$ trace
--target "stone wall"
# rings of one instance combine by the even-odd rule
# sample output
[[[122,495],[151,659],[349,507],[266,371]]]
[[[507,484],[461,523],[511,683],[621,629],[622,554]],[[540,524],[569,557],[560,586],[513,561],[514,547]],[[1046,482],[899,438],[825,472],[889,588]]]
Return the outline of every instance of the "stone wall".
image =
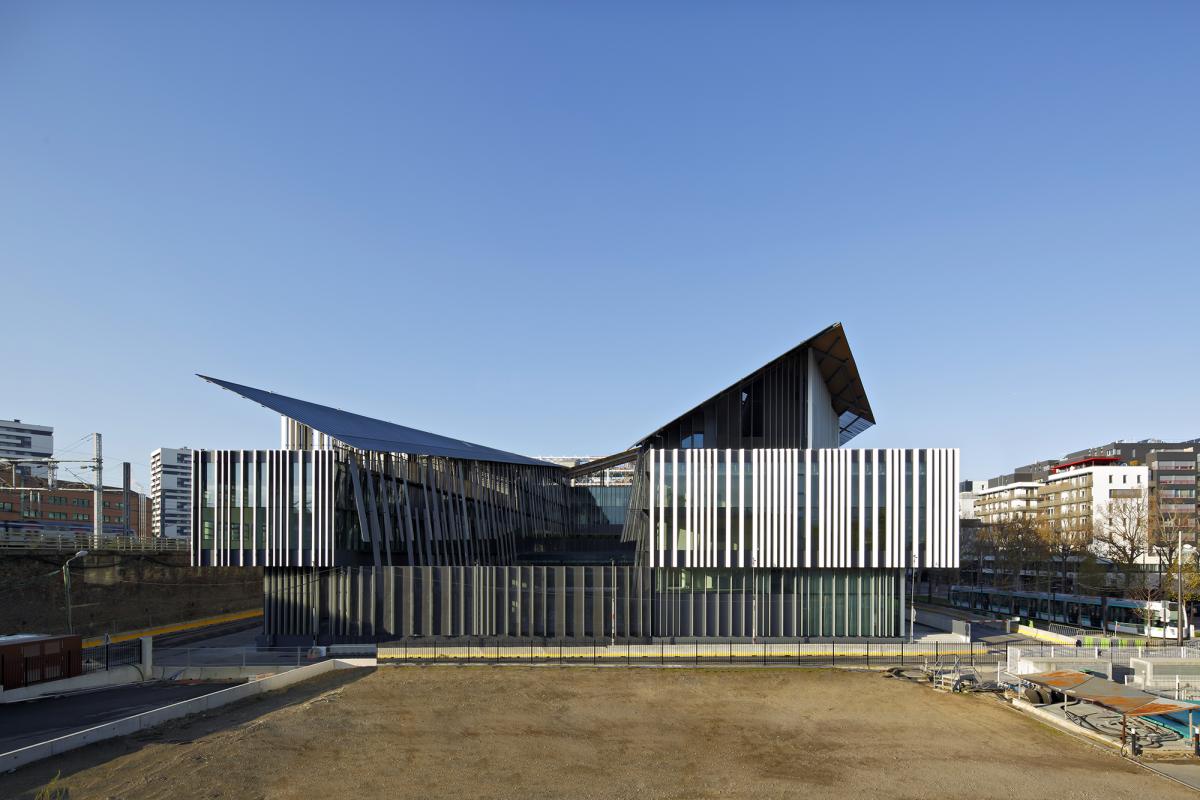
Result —
[[[71,599],[75,632],[87,636],[144,628],[225,613],[262,607],[262,568],[192,568],[187,553],[159,553],[143,554],[99,552],[71,562]],[[61,552],[0,554],[0,635],[15,633],[64,633],[67,629],[65,594],[61,567],[67,556]]]

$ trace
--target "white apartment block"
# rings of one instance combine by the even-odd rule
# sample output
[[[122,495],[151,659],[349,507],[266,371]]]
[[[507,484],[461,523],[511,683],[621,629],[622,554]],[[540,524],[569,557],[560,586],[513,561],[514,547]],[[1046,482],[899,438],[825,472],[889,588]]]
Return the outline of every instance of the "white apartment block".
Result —
[[[53,427],[25,423],[18,419],[0,421],[0,461],[11,459],[16,466],[17,472],[28,476],[47,477],[48,471],[46,466],[32,463],[18,463],[23,459],[51,458],[53,454]],[[11,466],[4,471],[9,472]]]
[[[974,501],[974,514],[984,524],[996,524],[1024,519],[1033,519],[1037,516],[1040,489],[1042,485],[1039,481],[1012,481],[990,486],[978,492]]]
[[[189,538],[191,534],[191,524],[192,450],[185,448],[177,449],[161,448],[151,454],[151,486],[152,528],[154,535],[169,538]]]

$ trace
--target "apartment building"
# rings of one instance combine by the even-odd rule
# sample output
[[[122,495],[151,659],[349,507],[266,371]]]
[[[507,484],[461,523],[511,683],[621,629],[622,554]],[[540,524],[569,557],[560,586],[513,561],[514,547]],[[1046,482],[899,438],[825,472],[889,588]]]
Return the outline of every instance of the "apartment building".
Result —
[[[1113,457],[1130,466],[1146,466],[1150,469],[1149,489],[1150,511],[1157,525],[1164,528],[1182,530],[1187,538],[1195,542],[1200,523],[1200,512],[1196,500],[1199,488],[1200,438],[1173,443],[1154,438],[1133,441],[1119,440],[1069,454],[1065,460],[1070,461],[1095,456]]]
[[[1107,512],[1111,503],[1118,500],[1144,500],[1149,497],[1150,469],[1143,465],[1132,466],[1120,463],[1120,458],[1113,456],[1096,456],[1067,461],[1055,466],[1038,489],[1038,520],[1047,527],[1092,536],[1104,530]]]
[[[962,480],[959,485],[959,520],[978,520],[978,513],[976,506],[980,493],[987,489],[987,482],[976,480]]]
[[[1041,461],[1017,468],[1013,472],[992,478],[985,482],[983,487],[976,490],[973,504],[975,517],[984,525],[1036,518],[1038,503],[1038,492],[1044,479],[1055,461]]]
[[[1197,505],[1198,448],[1193,446],[1185,449],[1156,450],[1146,455],[1146,465],[1150,472],[1150,500],[1151,510],[1157,523],[1166,531],[1176,530],[1184,533],[1186,541],[1195,544],[1197,540],[1197,530],[1200,526],[1200,510]]]
[[[135,491],[126,492],[122,487],[106,486],[103,491],[101,508],[96,510],[91,485],[78,482],[58,481],[52,487],[48,480],[34,476],[25,476],[18,487],[0,486],[0,532],[67,533],[93,533],[93,519],[98,512],[101,516],[104,536],[124,535],[143,536],[148,520],[143,510],[148,499]],[[124,515],[126,499],[129,503],[129,515]]]
[[[171,538],[189,538],[191,533],[192,450],[185,448],[161,448],[151,453],[151,489],[152,529],[155,536]]]

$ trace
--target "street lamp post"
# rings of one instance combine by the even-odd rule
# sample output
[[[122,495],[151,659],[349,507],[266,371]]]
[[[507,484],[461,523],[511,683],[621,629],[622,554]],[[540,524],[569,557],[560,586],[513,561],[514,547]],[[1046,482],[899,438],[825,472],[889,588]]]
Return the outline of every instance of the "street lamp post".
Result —
[[[71,594],[70,573],[69,564],[75,559],[88,555],[89,550],[80,550],[65,562],[62,568],[64,583],[65,597],[68,628],[68,633],[73,633]]]
[[[917,551],[912,552],[912,573],[910,597],[909,642],[915,642],[915,620],[916,616],[915,607],[915,588],[919,561]]]
[[[1178,536],[1178,543],[1176,560],[1177,580],[1177,641],[1179,648],[1183,647],[1184,604],[1183,589],[1183,544],[1182,527],[1177,530]]]

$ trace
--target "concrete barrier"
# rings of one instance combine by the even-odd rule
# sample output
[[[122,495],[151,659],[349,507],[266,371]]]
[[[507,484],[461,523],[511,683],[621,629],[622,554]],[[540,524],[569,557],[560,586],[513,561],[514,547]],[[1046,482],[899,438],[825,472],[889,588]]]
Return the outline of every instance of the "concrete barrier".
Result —
[[[916,622],[922,625],[954,634],[959,637],[958,641],[969,642],[971,635],[971,626],[969,622],[952,616],[923,608],[916,607]]]
[[[1070,637],[1050,631],[1040,629],[1030,626],[1021,624],[1016,627],[1016,633],[1035,639],[1053,644],[1062,644],[1074,646],[1076,642],[1075,637]]]
[[[42,759],[97,742],[134,733],[189,715],[206,711],[263,693],[284,688],[332,670],[374,665],[374,659],[355,659],[350,661],[330,660],[304,666],[289,671],[194,698],[5,753],[0,754],[0,772],[5,772]]]
[[[73,692],[137,683],[147,680],[149,676],[145,674],[139,665],[127,665],[93,673],[6,690],[0,690],[0,705]]]

